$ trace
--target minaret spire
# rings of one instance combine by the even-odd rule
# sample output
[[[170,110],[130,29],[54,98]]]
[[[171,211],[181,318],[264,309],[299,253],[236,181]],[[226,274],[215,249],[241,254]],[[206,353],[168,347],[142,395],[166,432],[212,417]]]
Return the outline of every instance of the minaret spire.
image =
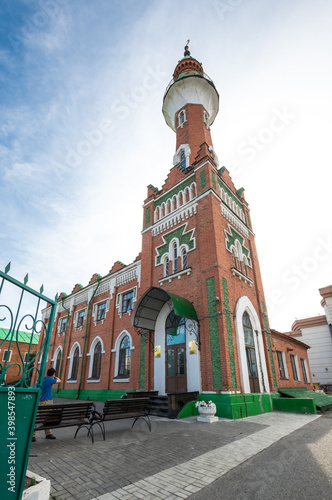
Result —
[[[185,44],[185,49],[184,56],[187,57],[185,56],[190,56],[189,45],[190,40],[188,38],[186,45]]]

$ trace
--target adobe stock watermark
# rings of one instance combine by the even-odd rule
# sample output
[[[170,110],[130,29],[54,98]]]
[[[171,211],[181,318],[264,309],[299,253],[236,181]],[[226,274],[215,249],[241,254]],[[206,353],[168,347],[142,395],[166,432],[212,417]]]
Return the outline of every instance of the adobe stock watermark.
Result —
[[[226,15],[235,11],[237,7],[241,5],[243,2],[243,0],[214,0],[213,5],[214,8],[218,16],[221,21],[224,21]]]
[[[75,147],[67,146],[65,158],[63,163],[58,163],[54,164],[55,174],[60,176],[68,170],[68,168],[74,169],[78,167],[83,159],[91,155],[95,148],[99,147],[103,143],[104,139],[115,131],[116,124],[121,120],[125,120],[129,117],[131,110],[135,109],[151,96],[151,91],[157,89],[167,76],[167,73],[161,71],[160,66],[153,67],[147,67],[144,71],[144,76],[140,84],[133,87],[127,94],[123,93],[116,99],[112,103],[110,109],[110,116],[102,118],[96,127],[88,130],[84,129],[81,131],[82,138]]]
[[[304,281],[308,280],[317,270],[322,263],[325,262],[332,257],[332,236],[323,237],[317,237],[312,254],[304,258],[299,262],[294,263],[291,267],[282,273],[281,278],[282,283],[287,286],[286,292],[280,288],[274,288],[270,293],[266,301],[269,314],[273,312],[277,306],[283,305],[288,300],[290,295],[298,291],[302,285]]]
[[[295,114],[289,111],[289,109],[285,105],[280,109],[274,108],[272,111],[273,113],[267,125],[263,127],[254,135],[250,135],[238,145],[238,154],[244,157],[245,161],[249,163],[253,161],[259,153],[264,151],[275,139],[279,134],[283,133],[296,118]],[[243,166],[241,162],[235,160],[228,163],[227,167],[235,177],[243,171]]]
[[[69,4],[70,0],[39,0],[40,9],[29,18],[23,16],[23,23],[18,33],[10,32],[7,36],[15,52],[18,52],[20,46],[25,42],[31,40],[41,33],[50,23],[51,19],[56,17],[59,13],[62,6]]]

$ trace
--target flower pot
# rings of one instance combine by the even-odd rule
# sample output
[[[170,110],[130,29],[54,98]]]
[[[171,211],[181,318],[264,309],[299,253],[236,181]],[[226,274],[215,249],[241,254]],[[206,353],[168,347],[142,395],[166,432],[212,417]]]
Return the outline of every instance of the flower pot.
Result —
[[[214,416],[216,412],[216,407],[213,403],[213,405],[204,407],[205,406],[200,406],[198,407],[198,411],[201,417],[204,418],[209,418],[214,417]]]

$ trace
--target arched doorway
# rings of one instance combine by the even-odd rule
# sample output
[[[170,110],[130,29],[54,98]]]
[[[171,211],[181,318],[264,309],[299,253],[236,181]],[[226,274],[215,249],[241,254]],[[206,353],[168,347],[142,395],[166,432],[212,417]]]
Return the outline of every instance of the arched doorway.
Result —
[[[270,391],[268,377],[267,365],[263,340],[263,336],[259,318],[254,306],[247,296],[242,296],[237,301],[234,313],[234,321],[235,325],[239,366],[241,384],[241,388],[244,393],[264,393]]]
[[[176,316],[172,310],[166,321],[165,333],[166,369],[165,378],[166,376],[166,393],[180,393],[187,392],[187,381],[186,358],[186,334],[185,319],[184,317]]]
[[[201,390],[199,326],[197,314],[194,305],[187,298],[179,296],[157,287],[150,287],[138,301],[133,312],[132,325],[137,328],[147,331],[153,340],[154,348],[154,358],[152,378],[154,390],[161,394],[192,392]]]

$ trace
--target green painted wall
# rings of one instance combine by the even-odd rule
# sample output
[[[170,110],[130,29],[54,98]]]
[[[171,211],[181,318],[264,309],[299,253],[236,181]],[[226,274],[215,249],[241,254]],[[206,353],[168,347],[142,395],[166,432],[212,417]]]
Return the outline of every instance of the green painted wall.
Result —
[[[80,391],[80,395],[79,400],[104,401],[107,399],[119,399],[127,392],[124,390],[116,390],[94,389],[85,389]],[[53,396],[54,398],[58,397],[61,398],[76,399],[77,393],[77,389],[60,389],[59,392],[56,392],[56,388],[53,392]]]
[[[236,372],[235,365],[234,349],[233,340],[232,328],[230,315],[229,304],[229,299],[227,281],[225,278],[222,278],[223,289],[224,299],[224,303],[226,314],[227,337],[228,341],[228,348],[229,358],[231,373],[231,378],[232,388],[235,389],[237,388]]]
[[[206,185],[205,169],[204,171],[203,169],[200,173],[199,177],[200,181],[200,188],[201,190],[205,189]]]
[[[212,176],[212,184],[214,189],[216,190],[216,179],[215,174],[212,170],[211,174]]]
[[[215,281],[214,277],[206,279],[207,296],[209,319],[209,327],[210,341],[211,357],[213,384],[214,389],[222,389],[221,363],[220,354],[219,333],[218,322],[217,310],[215,298],[216,295],[215,290]]]
[[[140,366],[139,385],[139,389],[144,391],[145,387],[145,364],[146,344],[146,334],[145,330],[141,331],[140,352]]]
[[[273,409],[279,411],[291,412],[316,414],[317,411],[314,399],[294,398],[284,398],[280,397],[273,400]]]
[[[198,400],[213,401],[216,405],[217,413],[215,414],[219,417],[233,419],[237,419],[269,412],[273,411],[273,401],[279,398],[280,394],[200,394],[197,399]],[[198,415],[198,411],[195,406],[195,402],[189,402],[179,414],[177,418],[184,418]]]

